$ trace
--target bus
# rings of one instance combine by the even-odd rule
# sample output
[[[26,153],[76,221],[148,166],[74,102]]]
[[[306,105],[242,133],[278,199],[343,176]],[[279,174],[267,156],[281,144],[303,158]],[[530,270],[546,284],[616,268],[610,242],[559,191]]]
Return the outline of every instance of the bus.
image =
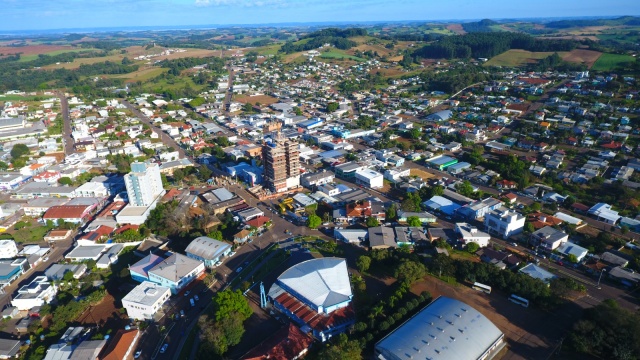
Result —
[[[518,296],[514,294],[513,294],[507,299],[510,301],[514,303],[522,306],[526,308],[529,306],[529,301],[526,299]]]
[[[490,294],[492,289],[490,286],[477,282],[475,282],[472,287],[472,288],[476,290],[481,291],[487,294]]]

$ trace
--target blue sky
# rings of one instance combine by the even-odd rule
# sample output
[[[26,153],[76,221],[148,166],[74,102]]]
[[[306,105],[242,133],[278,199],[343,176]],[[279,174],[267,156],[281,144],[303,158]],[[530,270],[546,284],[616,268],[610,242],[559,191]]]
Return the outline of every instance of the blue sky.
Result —
[[[633,0],[397,0],[0,0],[0,30],[24,30],[140,26],[173,26],[219,24],[253,24],[297,22],[430,20],[500,18],[635,15],[640,14],[640,1]]]

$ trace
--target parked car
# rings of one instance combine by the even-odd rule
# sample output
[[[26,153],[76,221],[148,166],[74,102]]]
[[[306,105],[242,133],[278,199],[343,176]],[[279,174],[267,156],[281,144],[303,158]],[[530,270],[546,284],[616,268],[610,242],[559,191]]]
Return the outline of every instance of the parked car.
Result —
[[[180,316],[183,317],[185,316],[184,310],[180,310]]]
[[[195,301],[199,301],[199,296],[197,295],[194,296]]]
[[[190,301],[190,305],[193,307],[195,306],[195,302],[193,298],[192,298],[188,301]]]
[[[165,353],[168,347],[168,344],[165,343],[161,348],[160,351],[160,353]]]
[[[236,270],[237,273],[240,273],[243,269],[243,267],[238,267]]]
[[[230,257],[235,255],[237,253],[234,251],[231,252],[227,255]]]
[[[134,359],[137,359],[141,356],[142,352],[141,350],[140,350],[136,352],[134,356]]]
[[[188,296],[190,293],[190,291],[186,291],[184,294],[184,296]]]

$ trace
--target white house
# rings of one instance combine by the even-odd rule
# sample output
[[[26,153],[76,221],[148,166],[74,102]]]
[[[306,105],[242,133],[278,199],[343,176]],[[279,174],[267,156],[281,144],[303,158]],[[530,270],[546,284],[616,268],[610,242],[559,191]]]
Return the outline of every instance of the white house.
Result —
[[[18,250],[16,244],[14,240],[0,240],[0,259],[11,259],[16,257],[18,253]]]
[[[506,239],[513,235],[519,234],[523,231],[525,222],[525,217],[518,212],[502,207],[491,211],[485,215],[484,221],[485,229],[491,234],[497,234]]]
[[[370,188],[382,188],[384,180],[383,175],[376,171],[369,169],[364,169],[355,172],[356,183],[360,185],[366,186]]]
[[[18,292],[11,302],[12,306],[17,307],[20,311],[29,310],[35,307],[50,303],[54,298],[57,292],[57,288],[54,284],[49,282],[46,276],[37,276],[32,282],[27,285],[22,286],[18,291]]]
[[[122,300],[122,306],[126,309],[128,317],[131,319],[140,320],[152,320],[157,311],[161,309],[164,303],[168,300],[171,295],[171,291],[168,287],[164,287],[148,281],[144,281],[128,293]]]
[[[129,268],[132,279],[140,282],[149,281],[165,287],[169,288],[173,294],[177,294],[186,286],[204,273],[205,267],[204,262],[179,254],[175,253],[165,259],[154,254],[149,255],[136,263]]]
[[[548,251],[552,251],[556,249],[563,243],[568,242],[568,235],[562,231],[549,226],[540,229],[531,234],[531,241],[534,245],[538,245]]]
[[[488,244],[490,239],[490,235],[486,233],[480,231],[475,227],[467,223],[455,223],[455,229],[456,233],[460,236],[459,239],[462,243],[467,244],[471,242],[475,242],[477,244],[481,247],[486,247]]]

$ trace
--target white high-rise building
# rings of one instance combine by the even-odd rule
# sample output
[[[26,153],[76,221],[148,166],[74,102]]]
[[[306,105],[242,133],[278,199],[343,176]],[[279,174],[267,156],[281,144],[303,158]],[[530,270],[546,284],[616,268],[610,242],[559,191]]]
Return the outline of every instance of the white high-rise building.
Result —
[[[124,179],[130,205],[143,207],[146,206],[150,206],[163,191],[161,176],[158,164],[152,163],[143,163],[137,162],[131,164],[131,172],[125,175]]]
[[[484,224],[487,231],[492,234],[497,234],[506,239],[513,235],[523,232],[525,223],[525,217],[521,214],[515,211],[502,207],[491,211],[485,215]]]
[[[11,259],[17,257],[18,251],[16,244],[14,240],[0,240],[0,259]]]

